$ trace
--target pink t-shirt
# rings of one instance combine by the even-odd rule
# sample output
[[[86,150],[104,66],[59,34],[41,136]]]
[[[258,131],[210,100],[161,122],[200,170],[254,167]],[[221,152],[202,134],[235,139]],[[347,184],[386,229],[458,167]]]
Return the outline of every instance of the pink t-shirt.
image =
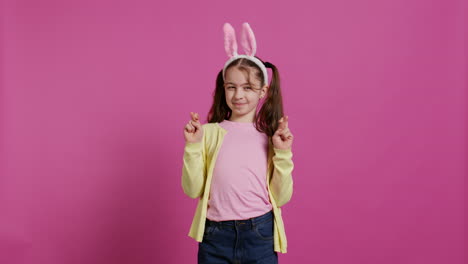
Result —
[[[269,199],[266,176],[267,172],[268,139],[267,135],[256,130],[253,123],[244,123],[225,120],[218,124],[227,130],[218,154],[213,173],[207,211],[207,218],[213,221],[238,220],[248,219],[254,217],[259,216],[271,210],[272,206]]]

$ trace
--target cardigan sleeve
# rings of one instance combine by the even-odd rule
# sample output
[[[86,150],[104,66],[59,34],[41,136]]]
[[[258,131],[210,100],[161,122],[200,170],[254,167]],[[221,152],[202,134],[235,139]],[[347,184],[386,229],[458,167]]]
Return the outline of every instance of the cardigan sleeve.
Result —
[[[193,143],[187,142],[185,144],[183,159],[182,182],[181,180],[183,190],[185,194],[194,199],[200,197],[203,193],[205,183],[206,175],[206,160],[204,151],[203,142],[197,142]]]
[[[294,166],[292,159],[293,155],[291,149],[281,149],[273,148],[274,152],[272,159],[273,165],[273,169],[272,176],[270,180],[270,188],[274,199],[278,207],[280,207],[289,202],[292,196],[293,190],[293,184],[292,173]]]

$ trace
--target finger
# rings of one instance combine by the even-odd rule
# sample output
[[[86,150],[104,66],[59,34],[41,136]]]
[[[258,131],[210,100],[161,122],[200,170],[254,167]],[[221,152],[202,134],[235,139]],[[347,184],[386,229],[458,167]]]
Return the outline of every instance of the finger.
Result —
[[[190,132],[194,133],[192,132],[195,132],[196,128],[190,123],[189,122]]]
[[[186,124],[185,129],[187,132],[191,133],[192,131],[191,125],[190,124]]]
[[[198,129],[202,128],[201,127],[201,124],[198,122],[196,122],[192,120],[190,122],[192,126]]]
[[[280,136],[282,136],[284,132],[285,131],[281,128],[278,128],[275,133],[275,135]]]
[[[192,120],[196,121],[197,119],[197,113],[193,112],[190,112],[191,117],[191,121]]]
[[[288,120],[289,120],[288,116],[285,116],[283,120],[284,127],[287,128],[288,126]]]
[[[276,130],[278,130],[282,129],[283,123],[283,117],[279,119],[278,122],[278,129]]]
[[[191,120],[187,123],[188,129],[189,127],[190,132],[192,132],[196,129],[195,128],[192,124],[193,121]]]
[[[279,128],[283,129],[287,128],[288,122],[286,118],[286,117],[283,116],[280,120],[279,123]]]
[[[281,134],[283,134],[283,135],[287,133],[290,133],[290,131],[288,127],[286,127],[281,130]]]
[[[191,116],[193,121],[198,121],[199,119],[198,113],[192,112],[191,111]]]
[[[284,141],[288,141],[293,139],[293,135],[289,133],[287,134],[285,134],[281,135],[281,139]]]
[[[292,139],[295,137],[291,134],[293,133],[287,132],[289,133],[285,133],[284,136],[286,139]]]

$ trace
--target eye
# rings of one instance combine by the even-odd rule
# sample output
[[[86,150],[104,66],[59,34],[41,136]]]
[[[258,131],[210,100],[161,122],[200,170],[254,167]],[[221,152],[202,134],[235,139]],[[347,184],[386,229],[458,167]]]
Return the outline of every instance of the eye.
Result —
[[[251,89],[251,87],[244,87],[244,89]]]

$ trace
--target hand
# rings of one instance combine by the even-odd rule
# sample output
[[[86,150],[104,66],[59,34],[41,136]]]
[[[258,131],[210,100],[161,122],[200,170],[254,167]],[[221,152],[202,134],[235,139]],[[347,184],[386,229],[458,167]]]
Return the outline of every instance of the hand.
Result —
[[[185,125],[184,132],[185,141],[188,142],[192,143],[201,142],[203,137],[203,129],[201,124],[199,120],[199,116],[198,113],[190,112],[191,116],[191,120]]]
[[[275,148],[280,149],[290,149],[292,145],[293,141],[293,136],[290,131],[288,127],[288,116],[284,116],[279,120],[279,124],[278,128],[272,137],[272,141]]]

